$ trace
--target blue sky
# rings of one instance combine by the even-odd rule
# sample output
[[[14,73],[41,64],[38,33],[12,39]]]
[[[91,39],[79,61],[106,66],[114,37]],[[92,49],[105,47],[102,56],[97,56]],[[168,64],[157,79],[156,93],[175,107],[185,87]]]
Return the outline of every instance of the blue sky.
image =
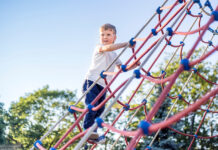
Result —
[[[6,108],[10,105],[11,101],[17,101],[19,97],[38,89],[48,84],[51,89],[61,89],[77,90],[80,95],[80,90],[87,70],[90,64],[93,48],[98,42],[98,30],[101,25],[105,23],[112,23],[117,27],[118,33],[118,37],[117,42],[122,42],[127,41],[136,34],[136,33],[144,24],[154,12],[157,7],[161,5],[163,1],[133,0],[112,0],[108,1],[98,0],[91,0],[93,1],[83,0],[78,1],[72,0],[3,0],[0,3],[0,67],[1,71],[0,76],[0,102],[5,103]],[[150,28],[147,29],[141,37],[143,37],[149,32],[152,27],[157,21],[156,17],[156,21],[152,22]],[[131,53],[125,55],[124,61],[129,57]],[[215,0],[210,2],[217,5]],[[171,0],[168,5],[173,4]],[[197,6],[194,8],[199,11]]]

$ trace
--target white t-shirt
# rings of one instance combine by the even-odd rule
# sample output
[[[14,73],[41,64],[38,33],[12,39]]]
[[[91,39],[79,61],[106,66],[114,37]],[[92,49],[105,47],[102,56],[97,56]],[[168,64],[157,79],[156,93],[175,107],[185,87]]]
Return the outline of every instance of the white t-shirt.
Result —
[[[88,71],[86,75],[86,79],[90,80],[94,82],[98,79],[99,76],[102,71],[107,69],[107,68],[114,60],[117,56],[117,55],[114,51],[106,52],[99,52],[101,45],[97,45],[94,51],[92,58],[91,66],[90,66]],[[117,61],[112,65],[108,71],[109,72],[114,72],[116,64],[117,65],[121,65],[122,63],[118,58]],[[106,86],[104,81],[105,80],[101,78],[97,83],[102,86],[104,87]],[[109,77],[109,74],[106,78],[109,84],[110,80],[111,82],[112,76],[110,75]]]

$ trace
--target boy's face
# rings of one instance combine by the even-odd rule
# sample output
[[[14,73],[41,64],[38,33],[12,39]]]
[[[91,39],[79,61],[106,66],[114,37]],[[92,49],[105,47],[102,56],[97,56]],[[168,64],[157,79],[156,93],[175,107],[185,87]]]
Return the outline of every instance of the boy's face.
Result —
[[[116,35],[115,35],[113,30],[109,29],[107,30],[100,30],[100,42],[101,44],[106,45],[113,44],[114,43],[116,39]]]

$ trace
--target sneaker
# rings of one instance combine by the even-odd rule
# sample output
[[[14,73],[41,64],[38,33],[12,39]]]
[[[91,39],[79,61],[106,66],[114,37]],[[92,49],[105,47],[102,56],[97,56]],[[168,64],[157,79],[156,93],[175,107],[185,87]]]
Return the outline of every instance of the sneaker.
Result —
[[[97,132],[92,132],[90,136],[89,135],[89,140],[96,140],[100,137],[99,136]]]
[[[105,144],[106,143],[106,139],[104,135],[100,136],[98,139],[92,140],[89,141],[92,142],[96,144]]]
[[[98,144],[105,144],[106,143],[106,139],[104,135],[103,135],[99,137],[97,143]]]

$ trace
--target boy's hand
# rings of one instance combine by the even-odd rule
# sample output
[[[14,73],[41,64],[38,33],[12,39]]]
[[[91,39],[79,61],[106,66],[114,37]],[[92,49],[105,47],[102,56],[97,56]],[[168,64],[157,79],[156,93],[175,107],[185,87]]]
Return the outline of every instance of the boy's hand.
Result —
[[[134,38],[131,38],[129,42],[129,46],[130,48],[134,48],[136,44],[136,40],[135,42]]]

